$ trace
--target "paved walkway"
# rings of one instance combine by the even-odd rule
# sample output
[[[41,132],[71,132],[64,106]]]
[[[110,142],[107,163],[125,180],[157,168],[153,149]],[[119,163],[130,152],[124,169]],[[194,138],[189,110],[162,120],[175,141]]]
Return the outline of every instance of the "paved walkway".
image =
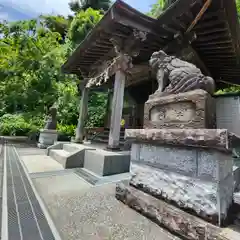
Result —
[[[2,212],[1,225],[1,239],[8,240],[50,240],[54,239],[59,240],[106,240],[110,239],[117,240],[179,240],[149,220],[115,199],[115,184],[109,180],[117,181],[120,176],[92,181],[87,181],[88,177],[82,178],[81,169],[63,169],[52,159],[46,157],[43,150],[26,146],[6,144],[0,149],[0,185],[2,188],[0,200],[0,211]]]

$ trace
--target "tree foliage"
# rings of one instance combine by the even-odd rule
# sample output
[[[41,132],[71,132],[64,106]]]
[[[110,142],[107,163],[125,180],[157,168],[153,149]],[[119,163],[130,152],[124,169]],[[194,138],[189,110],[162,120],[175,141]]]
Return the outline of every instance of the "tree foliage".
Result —
[[[63,42],[64,40],[66,35],[71,21],[71,18],[65,18],[64,16],[60,15],[52,16],[54,15],[40,15],[41,23],[44,27],[49,29],[49,30],[53,32],[57,32],[61,35]]]
[[[175,2],[177,1],[175,0],[159,0],[154,4],[153,4],[149,13],[147,14],[149,15],[155,18],[156,18],[169,6]]]
[[[70,9],[75,13],[77,13],[81,11],[85,11],[89,8],[91,8],[95,10],[100,10],[107,11],[109,8],[111,4],[111,0],[72,0],[69,4]]]
[[[86,35],[102,17],[100,11],[89,8],[84,11],[83,9],[72,18],[59,15],[43,15],[36,19],[13,22],[1,21],[0,26],[0,95],[1,99],[0,106],[0,122],[4,122],[0,127],[0,131],[11,134],[20,134],[22,128],[26,128],[26,131],[30,131],[29,126],[42,126],[46,114],[50,106],[55,103],[58,107],[58,121],[62,130],[73,133],[74,126],[76,126],[78,118],[80,97],[77,86],[79,79],[73,75],[66,75],[61,72],[61,66],[74,49],[77,43],[83,40]],[[101,115],[104,112],[105,96],[100,94],[90,97],[95,101],[90,101],[90,109],[89,118],[92,121],[87,125],[101,125]],[[17,119],[18,125],[8,125],[6,120],[1,120],[1,116],[8,116],[7,119]],[[95,105],[95,102],[101,105]],[[13,117],[9,117],[11,113]],[[24,123],[23,119],[27,120]]]
[[[99,10],[94,10],[91,8],[89,8],[85,11],[81,11],[78,13],[76,15],[71,23],[68,33],[68,37],[71,42],[75,44],[79,44],[85,37],[90,30],[99,22],[102,17],[102,15]]]

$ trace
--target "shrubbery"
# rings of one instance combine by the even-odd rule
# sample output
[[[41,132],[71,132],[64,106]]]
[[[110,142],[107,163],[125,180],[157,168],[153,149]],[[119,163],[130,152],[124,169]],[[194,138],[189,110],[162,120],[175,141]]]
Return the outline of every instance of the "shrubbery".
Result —
[[[34,117],[30,118],[30,116],[26,116],[19,114],[6,114],[1,117],[0,118],[0,135],[7,136],[31,136],[29,135],[34,134],[38,135],[40,129],[43,127],[44,123],[44,117]],[[75,130],[76,126],[74,125],[64,125],[58,124],[58,131],[61,138],[70,139],[75,134]]]
[[[25,121],[25,120],[22,115],[18,115],[4,114],[0,119],[0,134],[6,136],[26,136],[30,134],[32,132],[36,132],[38,131],[38,127]]]

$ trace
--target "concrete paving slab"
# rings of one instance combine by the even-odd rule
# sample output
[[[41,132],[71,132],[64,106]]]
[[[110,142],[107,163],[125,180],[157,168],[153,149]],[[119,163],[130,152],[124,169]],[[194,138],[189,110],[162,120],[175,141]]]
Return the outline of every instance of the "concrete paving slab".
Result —
[[[115,199],[115,184],[107,184],[100,186],[92,187],[80,178],[76,179],[72,173],[68,175],[33,179],[33,182],[38,192],[45,203],[50,214],[63,239],[74,240],[111,240],[109,239],[118,240],[160,240],[180,239],[173,236],[149,220]]]
[[[16,145],[17,150],[20,156],[35,155],[45,155],[45,151],[44,149],[40,149],[36,147],[30,147],[18,145]]]
[[[93,186],[82,179],[76,174],[72,172],[66,172],[65,174],[55,175],[43,177],[38,178],[36,177],[32,180],[34,184],[37,183],[37,191],[38,189],[42,190],[39,193],[42,197],[41,192],[46,192],[47,195],[52,196],[58,195],[59,193],[64,195],[72,192],[91,188]]]
[[[25,165],[28,171],[28,173],[36,173],[41,172],[56,171],[62,170],[64,169],[62,165],[48,156],[44,155],[33,155],[35,156],[28,155],[24,155],[26,156],[21,156],[21,158]]]

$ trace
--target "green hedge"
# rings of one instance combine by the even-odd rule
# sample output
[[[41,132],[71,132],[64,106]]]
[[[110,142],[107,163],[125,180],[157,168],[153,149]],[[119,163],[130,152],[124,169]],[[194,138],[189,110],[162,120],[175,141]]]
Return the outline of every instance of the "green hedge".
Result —
[[[23,115],[18,114],[20,115],[15,114],[15,115],[10,114],[6,114],[1,117],[0,118],[0,135],[7,136],[28,136],[32,134],[38,134],[40,129],[43,127],[43,122],[45,121],[42,121],[36,118],[28,119],[24,118]],[[69,138],[75,135],[75,130],[76,126],[74,125],[62,125],[58,124],[57,128],[60,135],[64,135],[68,137]]]

